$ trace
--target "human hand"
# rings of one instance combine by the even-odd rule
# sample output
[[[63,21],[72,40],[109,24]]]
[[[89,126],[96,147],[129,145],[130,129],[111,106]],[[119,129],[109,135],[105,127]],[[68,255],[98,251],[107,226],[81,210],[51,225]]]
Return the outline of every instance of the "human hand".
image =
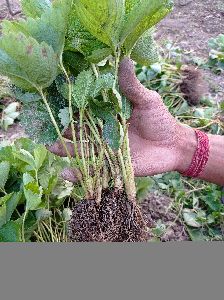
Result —
[[[194,136],[194,131],[190,128],[185,127],[177,122],[163,103],[159,94],[154,91],[150,91],[142,85],[136,77],[133,63],[130,59],[126,58],[120,63],[119,76],[119,83],[121,91],[133,104],[133,112],[129,122],[129,135],[131,152],[133,164],[136,176],[149,176],[171,171],[183,171],[187,169],[192,159],[196,144],[196,139]],[[188,139],[192,141],[192,145],[189,145],[188,157],[184,156],[183,153],[186,149],[186,142]],[[192,146],[192,152],[190,146]]]
[[[185,127],[176,121],[176,120],[169,112],[165,105],[164,105],[160,96],[157,92],[149,90],[142,85],[136,77],[133,62],[129,58],[125,58],[120,64],[119,73],[119,83],[121,91],[133,104],[133,110],[132,115],[129,121],[129,134],[131,153],[134,170],[136,176],[150,176],[171,171],[178,171],[182,172],[186,170],[190,164],[196,145],[196,140],[194,131],[190,128]],[[52,146],[48,148],[52,153],[61,156],[67,156],[60,142],[58,141]],[[76,170],[66,169],[62,174],[64,178],[74,182],[77,181],[77,174]],[[72,156],[74,156],[74,149],[73,144],[68,142],[67,147]],[[71,130],[67,130],[65,137],[71,140]],[[187,155],[184,153],[187,147]],[[187,143],[188,140],[192,142]]]

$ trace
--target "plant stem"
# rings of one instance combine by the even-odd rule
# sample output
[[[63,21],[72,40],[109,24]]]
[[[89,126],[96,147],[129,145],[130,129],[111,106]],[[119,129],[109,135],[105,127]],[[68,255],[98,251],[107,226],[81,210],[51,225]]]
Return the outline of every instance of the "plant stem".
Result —
[[[135,180],[134,171],[131,159],[130,145],[129,142],[128,131],[127,131],[124,138],[125,140],[126,147],[124,154],[125,156],[126,154],[127,164],[127,171],[126,169],[127,175],[127,180],[126,185],[127,193],[129,200],[134,201],[135,201],[136,197],[136,189]]]
[[[78,145],[77,142],[75,129],[74,122],[74,114],[72,106],[72,86],[71,81],[65,68],[63,64],[63,60],[61,55],[60,60],[60,66],[65,76],[68,83],[69,93],[69,100],[68,98],[69,104],[69,114],[71,126],[72,132],[73,141],[74,145],[74,151],[77,161],[79,161]]]
[[[118,92],[116,87],[117,87],[118,78],[119,66],[121,54],[121,50],[119,49],[118,48],[116,52],[115,50],[115,78],[113,88],[113,92],[117,98],[117,99],[119,103],[120,108],[122,111],[122,98],[120,93]]]
[[[115,169],[112,162],[113,161],[114,153],[112,158],[111,155],[104,144],[101,139],[101,137],[98,130],[90,113],[88,111],[86,112],[89,120],[87,120],[87,124],[94,137],[99,144],[100,147],[104,149],[106,157],[109,163],[112,174],[115,175]]]
[[[68,149],[63,137],[61,133],[58,125],[53,114],[51,109],[45,96],[42,89],[40,89],[39,92],[42,98],[45,105],[50,116],[52,122],[57,132],[59,138],[66,152],[66,153],[70,160],[72,159],[71,155]]]
[[[136,197],[136,190],[134,172],[131,159],[130,146],[129,144],[128,129],[127,125],[126,120],[122,114],[121,113],[122,125],[124,133],[124,143],[123,152],[121,149],[119,153],[119,158],[122,168],[123,177],[127,195],[130,201],[135,201]],[[122,98],[120,94],[116,89],[118,80],[119,62],[120,64],[121,51],[119,48],[115,53],[115,78],[113,90],[114,93],[117,97],[121,109],[122,111]]]
[[[79,113],[80,121],[80,141],[81,155],[83,167],[84,174],[87,178],[88,176],[87,168],[86,164],[84,148],[83,131],[83,125],[84,127],[83,119],[84,113],[83,109],[80,109]]]
[[[54,237],[52,227],[52,219],[50,215],[49,216],[49,221],[50,231],[52,242],[54,239]],[[50,201],[49,194],[47,197],[48,211],[50,211]]]
[[[84,119],[84,109],[80,109],[79,113],[80,123],[80,139],[81,157],[82,161],[83,169],[84,182],[86,183],[87,191],[87,197],[88,197],[92,198],[94,193],[90,174],[88,173],[88,169],[87,167],[85,154],[84,143],[85,142],[83,138],[84,126],[83,117]]]
[[[22,242],[25,243],[26,242],[25,239],[25,222],[28,212],[28,210],[26,210],[23,217],[22,228]]]
[[[99,77],[99,73],[95,64],[91,64],[92,68],[96,78],[97,80]],[[106,92],[104,91],[101,92],[104,102],[108,102],[108,97]]]
[[[63,64],[63,60],[61,55],[60,60],[60,66],[66,78],[68,84],[69,92],[68,98],[69,106],[69,115],[72,133],[72,137],[73,141],[75,158],[80,170],[83,175],[86,175],[85,164],[83,164],[83,158],[81,164],[80,157],[78,147],[78,143],[77,141],[75,128],[74,121],[74,113],[72,105],[72,84],[68,74]],[[82,187],[85,191],[86,193],[86,188],[85,184],[82,179],[80,182]],[[82,147],[82,143],[81,141],[81,145]]]

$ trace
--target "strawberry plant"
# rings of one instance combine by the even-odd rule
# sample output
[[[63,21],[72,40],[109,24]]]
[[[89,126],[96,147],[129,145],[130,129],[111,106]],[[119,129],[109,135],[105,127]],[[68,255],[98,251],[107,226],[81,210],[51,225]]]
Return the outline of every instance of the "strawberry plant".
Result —
[[[75,198],[82,201],[75,204],[72,220],[70,224],[70,239],[74,241],[142,241],[146,239],[146,230],[142,215],[135,201],[136,191],[129,147],[128,130],[128,121],[131,111],[131,104],[119,93],[118,76],[119,63],[124,56],[130,56],[140,63],[149,64],[157,60],[156,46],[152,36],[153,26],[169,13],[172,7],[171,0],[103,0],[99,1],[93,0],[39,0],[22,0],[22,10],[27,18],[14,22],[4,21],[2,25],[2,36],[0,40],[0,73],[10,78],[15,96],[23,105],[21,121],[28,135],[36,142],[52,146],[58,139],[59,154],[67,155],[71,167],[76,171],[78,179],[74,188],[76,191]],[[28,186],[33,179],[27,176],[24,184]],[[38,209],[38,198],[36,205],[28,210]],[[66,139],[68,131],[70,140]],[[27,206],[29,201],[27,196]]]
[[[210,58],[210,66],[215,72],[216,73],[221,74],[224,68],[224,35],[222,34],[221,33],[218,37],[210,39],[209,42],[209,46],[211,49],[209,56]]]
[[[72,183],[63,180],[60,175],[62,169],[69,165],[66,159],[54,156],[52,153],[48,152],[44,146],[35,144],[31,140],[23,138],[14,142],[12,146],[4,147],[0,149],[0,242],[40,241],[52,241],[50,242],[66,241],[66,235],[67,229],[65,215],[68,210],[62,210],[66,200],[68,200],[73,191],[73,187]]]

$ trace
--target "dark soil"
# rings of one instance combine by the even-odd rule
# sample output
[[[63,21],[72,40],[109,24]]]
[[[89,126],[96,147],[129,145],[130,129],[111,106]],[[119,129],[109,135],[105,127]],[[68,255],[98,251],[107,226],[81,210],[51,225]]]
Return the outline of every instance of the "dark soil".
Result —
[[[185,241],[190,240],[188,235],[185,229],[185,227],[180,217],[178,217],[178,213],[174,209],[170,208],[171,203],[171,199],[165,196],[156,194],[157,193],[151,193],[145,201],[141,205],[142,211],[147,220],[147,225],[151,230],[148,237],[150,241],[155,239],[155,237],[158,238],[163,242],[172,241]],[[160,237],[154,235],[152,229],[157,227],[158,223],[164,225],[164,230]]]
[[[183,80],[180,86],[180,89],[183,94],[189,105],[199,105],[202,98],[202,97],[207,95],[209,91],[208,86],[208,85],[204,79],[201,70],[198,69],[193,66],[186,66],[182,71]]]
[[[108,190],[103,193],[101,202],[98,204],[93,200],[84,200],[76,204],[73,210],[73,214],[69,226],[69,237],[72,242],[147,242],[148,229],[144,220],[139,206],[135,203],[129,201],[125,193],[121,191],[112,191]]]

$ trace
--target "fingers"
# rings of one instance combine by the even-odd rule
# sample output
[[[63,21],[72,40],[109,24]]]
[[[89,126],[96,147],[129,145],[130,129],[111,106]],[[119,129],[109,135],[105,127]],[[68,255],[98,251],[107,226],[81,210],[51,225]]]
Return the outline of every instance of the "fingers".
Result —
[[[63,179],[73,183],[77,183],[81,181],[82,177],[82,176],[81,172],[77,169],[66,168],[60,173],[62,174],[60,174]]]
[[[128,58],[124,58],[120,64],[119,69],[119,83],[121,91],[135,106],[139,106],[143,108],[143,109],[151,107],[156,107],[159,105],[163,105],[162,99],[158,93],[150,90],[144,87],[136,77],[134,65],[132,60]]]
[[[47,146],[47,149],[54,154],[61,157],[66,157],[67,155],[66,151],[65,150],[60,141],[58,141],[51,146]],[[66,142],[66,145],[68,150],[72,157],[74,157],[74,145],[72,143],[68,142]]]
[[[70,127],[66,129],[63,135],[63,137],[69,140],[72,140],[73,139],[72,132],[72,131],[71,127]]]

